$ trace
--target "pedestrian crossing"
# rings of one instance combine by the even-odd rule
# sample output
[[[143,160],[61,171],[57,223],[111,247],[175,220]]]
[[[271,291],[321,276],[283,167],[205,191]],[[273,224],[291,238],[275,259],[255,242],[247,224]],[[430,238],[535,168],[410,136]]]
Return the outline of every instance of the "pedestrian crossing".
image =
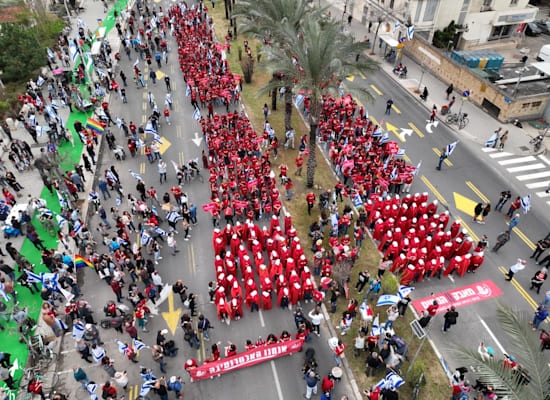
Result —
[[[513,175],[516,179],[524,184],[526,188],[535,191],[536,196],[543,198],[550,198],[550,193],[546,193],[546,189],[550,187],[550,159],[543,155],[533,156],[527,156],[514,154],[489,147],[483,147],[481,150],[493,159],[509,173]],[[550,205],[550,200],[546,203]]]

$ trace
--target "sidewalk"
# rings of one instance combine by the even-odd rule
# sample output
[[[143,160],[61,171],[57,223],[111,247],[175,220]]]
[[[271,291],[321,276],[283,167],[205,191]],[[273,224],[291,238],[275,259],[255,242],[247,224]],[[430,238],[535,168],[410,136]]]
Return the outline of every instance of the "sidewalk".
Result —
[[[367,36],[371,41],[375,55],[368,55],[378,61],[382,69],[386,72],[388,76],[414,96],[426,109],[426,116],[428,117],[434,104],[440,109],[450,101],[446,99],[446,90],[448,85],[406,55],[402,57],[402,64],[406,66],[408,71],[406,79],[402,79],[393,73],[394,65],[383,59],[383,49],[378,48],[378,44],[373,42],[375,29],[371,28],[371,33],[368,33],[368,28],[355,19],[350,26],[346,24],[346,31],[352,33],[357,40],[362,40]],[[509,133],[506,150],[519,155],[532,155],[533,146],[529,144],[530,139],[539,135],[539,131],[524,122],[522,130],[510,124],[503,124],[485,112],[477,105],[465,101],[461,111],[468,114],[469,123],[463,130],[458,130],[456,125],[447,124],[444,116],[438,113],[439,122],[443,123],[456,132],[458,138],[464,138],[482,147],[497,128],[502,127],[503,131],[508,129]],[[341,15],[344,6],[331,0],[325,0],[332,10],[334,15]],[[461,105],[462,92],[455,91],[453,95],[457,98],[452,108],[452,112],[458,112]],[[418,98],[425,85],[429,92],[428,100],[424,102]],[[544,140],[544,145],[538,153],[546,153],[546,148],[550,148],[550,136]],[[416,91],[420,85],[420,92]]]

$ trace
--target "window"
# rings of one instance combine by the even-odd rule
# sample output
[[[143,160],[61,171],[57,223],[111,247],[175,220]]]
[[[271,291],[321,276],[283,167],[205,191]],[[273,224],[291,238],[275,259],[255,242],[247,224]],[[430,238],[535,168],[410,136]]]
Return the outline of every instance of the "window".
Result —
[[[366,14],[364,15],[368,14],[368,8],[369,7],[365,6],[363,8],[363,14]]]
[[[531,107],[533,108],[540,107],[540,106],[542,103],[542,101],[538,101],[531,103]]]
[[[522,109],[525,109],[529,107],[530,103],[523,103],[522,105]]]
[[[417,5],[415,17],[415,22],[417,22],[420,20],[420,16],[423,4],[423,0],[418,0],[417,3]]]
[[[436,11],[438,4],[438,0],[427,0],[426,7],[426,9],[424,13],[423,21],[426,22],[433,21],[435,16]]]
[[[495,26],[492,31],[491,36],[490,34],[489,40],[496,40],[500,39],[504,37],[508,37],[513,33],[512,30],[512,25],[502,25],[500,26]]]
[[[517,5],[518,4],[518,0],[511,0],[510,5],[511,6]]]
[[[394,0],[390,0],[389,8],[392,9],[393,9],[394,5]]]
[[[492,0],[483,0],[483,6],[486,7],[490,7],[492,2]]]

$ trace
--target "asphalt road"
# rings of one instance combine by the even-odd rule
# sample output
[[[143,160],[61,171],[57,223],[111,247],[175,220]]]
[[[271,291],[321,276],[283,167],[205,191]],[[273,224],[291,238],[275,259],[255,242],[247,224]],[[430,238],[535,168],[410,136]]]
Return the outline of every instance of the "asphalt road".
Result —
[[[195,181],[183,186],[191,202],[199,206],[198,225],[193,227],[191,240],[184,242],[181,230],[177,237],[179,252],[176,257],[170,255],[168,248],[164,247],[158,269],[164,281],[170,284],[181,278],[189,288],[189,292],[199,294],[198,311],[206,315],[215,327],[211,332],[211,340],[224,343],[228,340],[236,343],[239,351],[243,351],[245,339],[255,340],[259,336],[266,337],[270,332],[279,335],[285,329],[294,334],[295,327],[291,311],[278,309],[251,314],[248,310],[240,321],[233,321],[230,326],[218,322],[214,305],[208,302],[207,283],[214,279],[211,218],[199,207],[209,202],[208,184]],[[303,362],[303,352],[233,372],[216,379],[190,383],[183,367],[187,358],[194,358],[200,363],[210,355],[210,343],[202,341],[200,350],[191,349],[183,339],[183,334],[179,325],[173,337],[180,350],[177,357],[167,360],[167,376],[182,375],[187,383],[184,387],[185,397],[190,399],[207,398],[261,398],[267,400],[298,399],[305,393],[305,383],[300,373]],[[148,187],[154,185],[160,197],[178,182],[170,160],[180,163],[200,157],[204,142],[197,146],[192,140],[200,129],[199,124],[192,118],[193,110],[185,95],[186,86],[177,64],[175,39],[169,38],[171,50],[167,67],[163,63],[161,72],[170,76],[174,102],[170,127],[163,118],[159,132],[165,144],[162,149],[162,156],[168,165],[168,181],[160,186],[156,163],[150,165],[145,156],[128,157],[125,162],[116,161],[106,146],[100,161],[100,170],[115,165],[120,174],[125,193],[135,193],[136,180],[128,173],[129,168],[140,174]],[[147,90],[153,91],[162,112],[166,88],[162,80],[155,85],[148,81],[147,89],[136,89],[131,80],[136,55],[132,53],[132,61],[123,56],[120,66],[128,76],[127,104],[122,104],[117,94],[112,94],[110,105],[111,114],[140,125],[152,111],[146,101]],[[84,392],[73,379],[71,368],[75,365],[82,365],[91,379],[102,384],[108,377],[100,368],[81,362],[73,347],[73,341],[68,333],[64,343],[64,356],[59,369],[61,373],[61,390],[76,395],[72,398],[84,398]],[[131,364],[118,353],[115,331],[100,330],[107,354],[116,360],[116,370],[127,370],[130,378],[129,400],[136,399],[141,382],[137,365],[151,366],[160,377],[158,364],[151,362],[150,350],[142,350],[139,356],[140,364]],[[98,280],[93,271],[86,271],[82,289],[85,298],[96,311],[96,321],[103,317],[102,309],[107,300],[115,298],[110,288]],[[335,364],[327,344],[328,330],[323,326],[321,337],[316,337],[304,347],[315,348],[321,374],[326,375]],[[161,313],[169,311],[168,301],[159,306],[159,314],[149,321],[147,333],[140,333],[140,337],[149,345],[155,344],[157,331],[168,327]],[[337,386],[333,394],[335,398],[351,392],[346,381],[342,380]],[[119,144],[126,148],[124,135],[116,126],[111,126]],[[178,297],[174,299],[174,309],[186,312]],[[107,210],[115,204],[115,195],[103,205]],[[94,232],[99,219],[93,216],[91,225]],[[140,67],[148,78],[148,72],[142,59]],[[303,308],[306,313],[312,308],[310,303]],[[127,202],[123,200],[121,209],[128,209]],[[107,252],[106,247],[99,245],[99,251]],[[126,342],[128,335],[118,335]],[[158,4],[168,6],[168,1]]]
[[[439,120],[438,126],[429,125],[429,113],[420,100],[398,85],[385,72],[381,71],[367,78],[356,76],[345,81],[346,86],[358,85],[369,88],[375,97],[375,103],[362,102],[377,122],[384,121],[384,130],[391,130],[390,139],[406,150],[407,161],[415,166],[422,160],[420,171],[412,186],[411,192],[428,192],[431,200],[438,199],[440,204],[438,212],[449,211],[453,219],[465,220],[472,237],[476,240],[486,233],[492,246],[497,235],[508,228],[503,214],[494,211],[500,191],[510,189],[513,195],[525,196],[528,192],[523,184],[517,180],[482,150],[481,146],[465,136],[452,130]],[[530,319],[533,313],[533,307],[544,299],[545,285],[539,295],[529,289],[531,276],[540,268],[529,257],[532,253],[532,245],[548,233],[548,205],[533,195],[531,211],[525,216],[522,211],[518,231],[514,230],[512,238],[497,254],[486,251],[483,266],[474,274],[467,274],[463,277],[434,279],[417,284],[413,300],[487,280],[493,281],[504,294],[499,296],[460,308],[458,323],[444,336],[440,330],[444,320],[440,315],[429,335],[450,365],[456,365],[449,351],[455,344],[472,348],[482,342],[493,347],[497,353],[511,352],[509,339],[500,329],[495,316],[496,302],[501,301],[526,313]],[[476,202],[491,201],[493,210],[483,226],[472,221],[471,214]],[[527,268],[516,275],[517,285],[505,281],[501,267],[507,268],[514,263],[518,257],[528,259]],[[441,171],[436,170],[439,157],[435,151],[459,139],[459,144],[448,160],[452,166],[444,164]],[[384,115],[388,98],[393,99],[394,105],[390,115]],[[462,199],[455,201],[457,193],[470,201]],[[457,112],[460,104],[456,103],[452,111]],[[477,129],[495,129],[489,125]],[[504,211],[508,210],[509,202],[504,206]]]

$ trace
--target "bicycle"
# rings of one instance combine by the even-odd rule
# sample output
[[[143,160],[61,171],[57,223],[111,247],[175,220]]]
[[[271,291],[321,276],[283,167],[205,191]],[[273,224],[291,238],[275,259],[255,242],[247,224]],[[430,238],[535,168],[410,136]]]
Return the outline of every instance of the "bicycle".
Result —
[[[44,229],[51,237],[55,237],[57,232],[56,231],[55,225],[53,222],[52,218],[49,217],[43,214],[39,216],[39,219]]]
[[[424,376],[424,372],[422,371],[418,380],[413,390],[411,400],[415,400],[417,399],[420,392],[420,387],[427,382]]]
[[[448,123],[453,124],[457,124],[459,129],[463,129],[469,122],[469,119],[467,118],[468,114],[466,113],[452,113],[447,116],[446,121]]]

